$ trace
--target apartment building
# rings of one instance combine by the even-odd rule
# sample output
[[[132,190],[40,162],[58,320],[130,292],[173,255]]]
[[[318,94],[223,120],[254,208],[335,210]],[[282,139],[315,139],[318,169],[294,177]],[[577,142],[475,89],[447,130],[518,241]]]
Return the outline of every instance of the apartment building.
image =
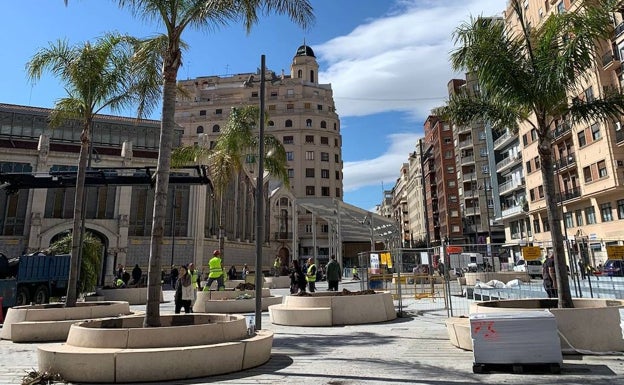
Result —
[[[429,115],[424,124],[424,132],[425,136],[423,158],[425,181],[424,191],[426,196],[428,232],[431,244],[439,246],[442,242],[446,241],[452,244],[460,244],[464,242],[464,238],[459,198],[459,190],[455,160],[455,151],[453,141],[453,133],[450,123],[443,121],[439,116]]]
[[[404,247],[410,247],[411,238],[408,205],[408,191],[407,189],[409,173],[409,163],[403,163],[400,170],[400,177],[398,178],[392,191],[392,197],[393,219],[397,222],[400,229],[402,245]]]
[[[408,176],[406,189],[407,193],[407,206],[409,225],[410,245],[412,246],[418,243],[427,243],[427,238],[425,216],[427,208],[424,199],[424,192],[422,166],[422,139],[419,139],[414,152],[411,153],[408,159]]]
[[[589,124],[571,124],[562,117],[553,131],[553,149],[555,165],[555,179],[559,205],[562,212],[564,235],[568,241],[568,253],[581,241],[588,245],[593,266],[605,261],[607,246],[621,244],[624,239],[624,154],[624,137],[620,121],[596,121]],[[518,132],[519,144],[522,154],[524,183],[526,187],[526,208],[524,201],[509,200],[505,203],[516,203],[505,207],[519,214],[507,211],[508,239],[521,241],[525,238],[536,245],[548,248],[551,241],[546,212],[544,194],[537,144],[537,134],[528,124],[522,124]],[[622,74],[621,57],[624,46],[624,25],[622,16],[624,5],[613,12],[614,32],[610,39],[596,48],[598,59],[594,69],[587,74],[581,87],[568,96],[571,103],[575,98],[589,100],[603,94],[608,88],[622,88]],[[538,27],[551,13],[574,12],[581,2],[571,0],[524,0],[523,8],[531,25]],[[518,28],[517,20],[509,4],[505,14],[505,22],[512,28]],[[497,138],[502,151],[506,139]],[[521,212],[525,207],[528,213],[526,220]]]
[[[328,202],[334,200],[343,201],[343,165],[341,149],[342,141],[339,116],[336,112],[331,85],[318,82],[318,63],[311,47],[303,45],[297,49],[292,61],[289,74],[267,70],[265,74],[267,123],[265,133],[281,140],[287,150],[288,174],[290,181],[290,190],[277,186],[271,189],[270,203],[268,208],[270,240],[276,246],[274,251],[286,265],[292,256],[306,257],[311,256],[326,260],[330,253],[331,228],[330,223],[302,209],[297,209],[297,199],[326,198]],[[197,144],[213,146],[226,122],[232,108],[259,103],[260,72],[220,76],[205,76],[178,82],[190,97],[179,93],[176,108],[176,122],[185,130],[181,140],[188,145]],[[235,210],[227,210],[228,221],[234,221],[238,214]],[[228,195],[226,206],[234,208],[237,202]],[[235,238],[237,234],[227,233],[228,238]]]

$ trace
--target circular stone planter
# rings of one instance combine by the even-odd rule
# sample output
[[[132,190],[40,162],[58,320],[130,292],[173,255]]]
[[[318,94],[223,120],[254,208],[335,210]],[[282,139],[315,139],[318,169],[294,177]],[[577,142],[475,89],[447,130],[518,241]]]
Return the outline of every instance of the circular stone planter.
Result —
[[[147,303],[147,287],[131,287],[127,288],[96,288],[96,296],[103,296],[106,301],[123,301],[127,302],[131,305],[143,305]],[[161,288],[160,297],[160,302],[164,302],[163,294]]]
[[[531,310],[548,309],[555,317],[560,337],[562,352],[619,352],[624,351],[624,340],[622,336],[620,309],[624,307],[624,300],[604,299],[583,299],[575,298],[574,303],[575,308],[557,308],[557,299],[536,299],[506,300],[479,302],[471,304],[471,313],[489,313],[502,312],[506,313]],[[460,348],[471,350],[470,335],[470,324],[468,318],[453,317],[447,321],[447,330],[452,343]]]
[[[68,382],[81,382],[117,383],[167,381],[208,376],[240,371],[261,365],[269,360],[273,341],[273,332],[265,330],[258,331],[252,336],[248,336],[246,317],[239,315],[211,314],[186,314],[182,315],[164,315],[160,317],[161,327],[142,328],[143,317],[132,316],[115,319],[103,319],[73,324],[65,344],[51,344],[38,347],[38,370],[58,374]]]
[[[201,291],[197,292],[197,298],[193,307],[193,312],[198,313],[247,313],[255,311],[255,290],[236,290],[212,291]],[[263,288],[261,301],[262,307],[262,311],[267,311],[269,306],[282,303],[283,296],[272,296],[269,289]]]
[[[301,296],[285,296],[283,304],[269,306],[270,321],[275,324],[294,326],[328,326],[361,324],[383,322],[395,319],[396,315],[392,295],[388,292],[377,292],[373,294],[344,295],[340,292],[319,292]]]
[[[110,302],[78,302],[75,307],[65,307],[65,303],[57,303],[21,306],[9,308],[3,326],[0,330],[0,338],[20,342],[64,341],[67,337],[72,324],[83,320],[133,314],[127,302]]]

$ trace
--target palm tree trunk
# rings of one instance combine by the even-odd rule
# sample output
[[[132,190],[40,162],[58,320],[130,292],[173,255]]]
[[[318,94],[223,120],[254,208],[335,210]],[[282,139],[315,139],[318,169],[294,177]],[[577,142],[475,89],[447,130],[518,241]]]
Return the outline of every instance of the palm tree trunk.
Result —
[[[176,89],[177,67],[172,59],[172,64],[163,66],[164,79],[162,117],[160,136],[158,164],[156,172],[155,194],[148,274],[148,287],[146,313],[144,321],[144,327],[160,327],[161,266],[162,262],[164,234],[171,159],[173,129],[175,125],[174,120]]]
[[[66,299],[66,307],[75,307],[77,300],[77,288],[80,263],[80,236],[81,230],[85,225],[82,213],[84,196],[86,172],[89,151],[90,129],[91,121],[89,118],[84,124],[81,136],[81,142],[76,180],[74,205],[71,256],[70,270],[68,280],[68,287]]]
[[[224,199],[224,190],[219,194],[220,196],[219,220],[218,231],[218,245],[222,261],[222,267],[224,264],[224,241],[225,231],[224,224],[225,220]]]
[[[538,149],[541,165],[541,170],[545,195],[549,223],[554,254],[556,276],[559,305],[560,308],[570,308],[574,307],[571,294],[567,272],[563,235],[561,225],[561,213],[557,203],[557,193],[555,187],[555,183],[554,166],[551,140],[540,140]]]

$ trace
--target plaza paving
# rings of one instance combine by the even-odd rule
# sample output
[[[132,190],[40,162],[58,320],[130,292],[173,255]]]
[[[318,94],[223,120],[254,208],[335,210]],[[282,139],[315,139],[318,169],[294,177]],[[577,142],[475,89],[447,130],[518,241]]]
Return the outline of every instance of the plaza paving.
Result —
[[[444,324],[448,312],[421,301],[404,301],[405,309],[402,317],[388,323],[337,327],[293,327],[274,325],[269,322],[268,313],[263,315],[261,327],[275,331],[275,336],[271,359],[264,365],[247,371],[205,378],[165,382],[169,384],[299,384],[303,385],[392,384],[576,384],[624,384],[624,355],[592,356],[565,356],[561,374],[555,375],[545,372],[514,374],[510,371],[503,371],[486,374],[472,374],[473,352],[460,350],[450,344]],[[37,368],[36,344],[18,344],[2,340],[0,344],[0,384],[20,384],[23,376],[29,371]],[[165,302],[161,306],[161,313],[173,313],[173,291],[165,290]],[[358,290],[358,283],[346,282],[340,286],[353,290]],[[286,289],[271,290],[275,294],[288,294]],[[133,310],[144,310],[145,305],[132,306]],[[322,291],[327,286],[323,281],[317,284]],[[588,325],[588,333],[591,327],[600,325]]]

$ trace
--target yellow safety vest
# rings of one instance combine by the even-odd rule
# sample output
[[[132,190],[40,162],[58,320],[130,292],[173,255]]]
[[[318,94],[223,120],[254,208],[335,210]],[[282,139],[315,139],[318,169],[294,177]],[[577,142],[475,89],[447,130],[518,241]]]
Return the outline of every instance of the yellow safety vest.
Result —
[[[194,289],[197,289],[199,285],[198,286],[199,275],[197,270],[194,270],[191,274],[190,272],[191,281]]]
[[[219,257],[215,256],[209,260],[209,266],[210,270],[209,274],[209,278],[218,278],[222,276],[223,272],[221,264],[221,260]]]
[[[313,274],[313,267],[315,267],[314,263],[313,265],[312,263],[308,268],[306,275],[306,281],[309,282],[315,282],[316,280],[316,275],[315,271]]]

